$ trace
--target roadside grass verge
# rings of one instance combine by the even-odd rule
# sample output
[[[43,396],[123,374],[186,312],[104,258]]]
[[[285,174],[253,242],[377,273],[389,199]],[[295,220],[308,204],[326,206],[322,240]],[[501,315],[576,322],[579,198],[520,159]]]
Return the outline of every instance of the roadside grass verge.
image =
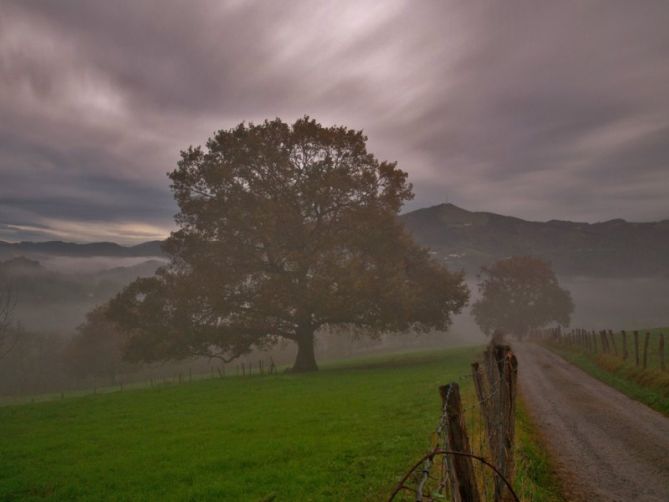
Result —
[[[526,405],[520,395],[517,402],[515,440],[516,474],[514,482],[514,487],[521,500],[536,502],[560,502],[565,501],[558,477],[551,460],[544,446],[543,440],[527,411]]]
[[[657,334],[661,333],[665,334],[666,343],[669,343],[669,328],[657,328],[652,330],[640,330],[640,340],[647,331],[651,333],[649,348],[647,370],[635,365],[635,356],[628,345],[629,354],[627,360],[623,360],[622,356],[603,353],[594,354],[575,347],[570,347],[553,343],[543,344],[565,359],[601,381],[613,387],[630,397],[641,402],[662,413],[669,416],[669,371],[659,369],[659,356],[657,352]],[[622,354],[622,337],[617,333],[616,338],[619,354]],[[628,343],[631,337],[628,332]]]
[[[522,502],[563,502],[567,500],[564,495],[552,461],[545,447],[544,442],[528,411],[522,395],[518,395],[516,402],[515,441],[514,455],[515,463],[515,475],[512,483],[515,491]],[[477,399],[473,386],[467,386],[462,395],[464,403],[470,403],[464,414],[472,452],[489,459],[490,453],[482,416],[478,410],[478,406],[471,406]],[[479,493],[492,496],[492,482],[494,475],[474,461],[474,469],[478,472],[479,480],[485,477],[487,489],[479,482]],[[522,371],[521,365],[518,371]]]

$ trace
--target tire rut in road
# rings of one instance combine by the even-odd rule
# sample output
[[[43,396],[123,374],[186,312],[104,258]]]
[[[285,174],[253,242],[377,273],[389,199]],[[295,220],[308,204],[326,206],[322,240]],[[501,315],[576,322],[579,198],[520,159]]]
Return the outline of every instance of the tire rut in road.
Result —
[[[633,501],[669,501],[669,419],[597,380],[546,349],[535,344],[515,342],[513,346],[519,361],[519,382],[521,392],[552,453],[558,461],[571,496],[580,500]]]

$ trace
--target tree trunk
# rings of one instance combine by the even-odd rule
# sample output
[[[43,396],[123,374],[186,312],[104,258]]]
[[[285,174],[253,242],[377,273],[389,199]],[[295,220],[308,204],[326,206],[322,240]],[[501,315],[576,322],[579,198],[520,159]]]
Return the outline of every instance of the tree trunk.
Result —
[[[295,362],[292,371],[295,372],[310,372],[317,371],[318,369],[315,358],[314,345],[314,335],[313,330],[303,330],[295,340],[298,346],[298,350]]]

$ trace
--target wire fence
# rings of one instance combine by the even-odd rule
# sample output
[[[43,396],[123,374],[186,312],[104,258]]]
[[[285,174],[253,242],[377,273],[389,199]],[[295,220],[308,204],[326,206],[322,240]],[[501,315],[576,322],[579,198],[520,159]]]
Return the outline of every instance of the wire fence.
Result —
[[[510,481],[514,474],[514,443],[517,361],[509,346],[494,340],[485,351],[482,361],[472,363],[471,374],[460,376],[457,381],[440,387],[441,415],[433,433],[429,451],[410,468],[395,487],[389,498],[391,502],[414,500],[418,502],[453,500],[458,502],[499,501],[519,501]],[[463,408],[459,381],[472,378],[477,399],[469,406]]]
[[[665,345],[665,334],[659,330],[654,330],[642,332],[636,330],[628,332],[624,330],[617,332],[610,330],[596,330],[574,329],[565,330],[557,328],[534,330],[528,335],[533,339],[561,346],[594,355],[604,355],[617,358],[629,365],[638,368],[665,371],[669,370]]]
[[[267,358],[259,358],[255,361],[248,359],[233,365],[211,365],[205,368],[200,365],[195,367],[195,372],[192,367],[176,369],[161,369],[162,364],[155,368],[147,368],[144,375],[119,375],[114,378],[115,383],[111,383],[106,379],[94,378],[75,383],[61,390],[55,390],[50,392],[0,395],[0,407],[5,406],[61,400],[91,395],[106,394],[131,390],[154,388],[178,385],[195,381],[211,379],[220,379],[230,377],[252,377],[270,375],[275,375],[283,371],[284,367],[278,366],[271,356]]]

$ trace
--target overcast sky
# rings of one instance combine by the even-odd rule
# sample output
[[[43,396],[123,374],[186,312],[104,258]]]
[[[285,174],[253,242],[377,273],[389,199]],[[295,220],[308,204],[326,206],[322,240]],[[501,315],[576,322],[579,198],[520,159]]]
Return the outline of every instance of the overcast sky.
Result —
[[[478,2],[412,1],[211,1],[0,1],[0,240],[111,240],[128,243],[163,237],[170,231],[175,210],[166,173],[174,168],[181,148],[202,143],[216,130],[276,116],[290,122],[306,113],[325,124],[343,124],[367,132],[370,150],[383,160],[397,160],[413,181],[416,197],[407,210],[449,201],[470,210],[487,210],[535,220],[558,219],[597,221],[620,217],[639,221],[669,218],[669,1],[626,1]]]

